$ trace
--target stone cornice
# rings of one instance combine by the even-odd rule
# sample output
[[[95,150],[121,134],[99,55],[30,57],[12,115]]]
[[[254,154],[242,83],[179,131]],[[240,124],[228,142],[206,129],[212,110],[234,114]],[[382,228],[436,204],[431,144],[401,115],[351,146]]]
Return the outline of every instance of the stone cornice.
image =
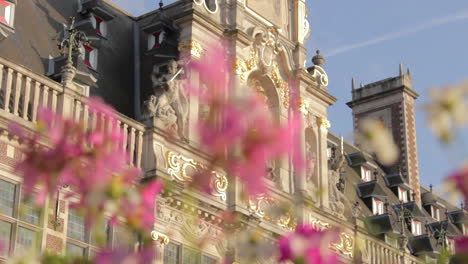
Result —
[[[404,93],[408,94],[415,99],[419,98],[419,94],[417,93],[412,89],[405,86],[401,86],[401,87],[382,92],[374,95],[364,97],[360,99],[354,100],[351,101],[346,103],[350,108],[352,108],[358,105],[379,99],[382,99],[391,95],[400,93]]]

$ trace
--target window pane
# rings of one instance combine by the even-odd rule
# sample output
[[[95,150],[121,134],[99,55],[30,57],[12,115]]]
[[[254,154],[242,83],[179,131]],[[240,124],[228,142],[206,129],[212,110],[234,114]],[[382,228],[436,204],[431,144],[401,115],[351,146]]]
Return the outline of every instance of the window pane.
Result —
[[[85,248],[69,243],[67,243],[66,251],[66,255],[68,256],[79,257],[84,257],[85,255]]]
[[[0,213],[3,214],[10,216],[13,216],[13,212],[15,196],[15,185],[9,182],[2,180],[0,180]]]
[[[218,261],[214,258],[204,255],[202,257],[202,264],[216,264],[217,262]]]
[[[166,264],[179,264],[180,252],[180,246],[172,243],[168,243],[170,244],[165,245],[164,252],[164,259],[163,263]]]
[[[183,263],[186,264],[200,264],[200,252],[197,251],[189,248],[184,248],[183,251]]]
[[[28,223],[38,226],[40,223],[40,217],[41,213],[40,209],[39,209],[35,207],[29,202],[23,202],[21,206],[20,214],[20,219]]]
[[[37,232],[21,227],[20,226],[18,230],[17,243],[17,248],[15,251],[17,250],[27,252],[29,252],[38,248],[38,236]]]
[[[68,219],[67,233],[69,237],[80,241],[85,241],[85,234],[86,230],[85,228],[84,217],[80,215],[79,215],[73,210],[69,210]]]
[[[9,245],[11,237],[12,224],[8,223],[9,222],[0,221],[0,242],[2,245],[0,248],[0,256],[4,256],[8,255],[9,249]]]
[[[127,249],[126,252],[130,252],[134,250],[134,248],[136,241],[136,235],[120,225],[116,224],[117,225],[113,225],[113,247],[115,248],[119,248],[120,251]]]

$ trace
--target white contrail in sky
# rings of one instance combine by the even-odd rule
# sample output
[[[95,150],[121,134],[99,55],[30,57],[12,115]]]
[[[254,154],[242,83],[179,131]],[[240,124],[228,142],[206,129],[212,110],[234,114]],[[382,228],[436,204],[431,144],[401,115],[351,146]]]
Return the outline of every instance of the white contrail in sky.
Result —
[[[401,30],[389,33],[366,41],[343,46],[332,50],[332,51],[327,54],[327,57],[335,56],[335,55],[357,49],[377,44],[383,42],[396,39],[414,33],[429,29],[433,27],[446,24],[464,20],[468,19],[468,10],[467,10],[447,16],[438,18],[426,22],[419,25],[407,27]]]

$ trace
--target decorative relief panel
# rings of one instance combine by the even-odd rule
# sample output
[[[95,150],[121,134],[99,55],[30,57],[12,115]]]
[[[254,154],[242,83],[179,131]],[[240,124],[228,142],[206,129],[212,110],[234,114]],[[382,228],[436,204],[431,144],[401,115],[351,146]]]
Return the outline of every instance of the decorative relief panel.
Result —
[[[281,76],[278,63],[278,55],[283,49],[282,45],[279,43],[278,30],[272,27],[266,30],[262,29],[254,29],[254,33],[253,36],[255,40],[252,46],[249,50],[249,56],[246,60],[236,59],[234,67],[235,71],[240,77],[241,81],[246,81],[250,73],[255,71],[259,71],[264,75],[269,77],[273,82],[282,101],[285,108],[289,108],[289,101],[290,93],[288,84]]]
[[[250,212],[254,215],[260,218],[273,223],[282,228],[288,230],[293,230],[297,224],[289,211],[278,216],[272,216],[269,212],[276,206],[278,206],[276,200],[264,194],[262,194],[256,197],[250,197],[248,201],[248,207]]]
[[[158,168],[166,172],[173,179],[182,183],[190,183],[193,179],[193,174],[207,171],[207,167],[203,164],[181,154],[167,149],[165,146],[159,143],[155,143],[153,146]],[[212,195],[219,197],[221,201],[226,201],[227,197],[228,179],[223,173],[214,170],[210,172],[212,175],[211,179]]]
[[[206,10],[207,11],[212,14],[216,14],[217,13],[219,9],[219,5],[218,0],[193,0],[193,1],[196,5],[203,6]]]
[[[354,254],[354,248],[355,244],[354,237],[346,232],[342,232],[339,236],[339,240],[338,243],[332,243],[330,246],[331,249],[340,253],[341,254],[350,258],[353,258]],[[319,230],[324,230],[328,229],[332,227],[329,223],[325,222],[313,217],[310,217],[310,224],[315,228]]]

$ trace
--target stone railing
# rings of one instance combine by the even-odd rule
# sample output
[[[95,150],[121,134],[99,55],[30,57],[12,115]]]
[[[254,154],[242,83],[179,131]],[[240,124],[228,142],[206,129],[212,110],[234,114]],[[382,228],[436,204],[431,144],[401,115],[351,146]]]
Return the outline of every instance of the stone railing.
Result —
[[[43,76],[34,73],[22,67],[8,61],[0,57],[0,115],[4,116],[8,120],[18,120],[34,123],[37,119],[38,110],[42,107],[47,107],[55,112],[74,117],[77,120],[83,121],[86,129],[90,129],[96,122],[97,116],[88,114],[87,98],[75,91]],[[124,138],[123,149],[128,151],[130,158],[130,164],[136,167],[141,167],[141,161],[143,146],[143,138],[144,126],[140,123],[122,114],[118,114],[118,123],[123,134]]]
[[[364,243],[366,253],[368,262],[366,263],[379,264],[422,264],[423,262],[407,252],[403,255],[403,254],[400,250],[385,243],[367,236]]]

